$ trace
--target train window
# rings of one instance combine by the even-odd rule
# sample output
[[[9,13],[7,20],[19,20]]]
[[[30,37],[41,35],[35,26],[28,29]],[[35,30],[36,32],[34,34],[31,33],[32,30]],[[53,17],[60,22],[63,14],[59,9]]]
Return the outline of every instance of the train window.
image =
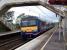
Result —
[[[36,25],[36,21],[32,20],[29,22],[29,25]]]
[[[22,21],[21,25],[24,26],[28,26],[28,21]]]
[[[36,21],[32,20],[30,21],[22,21],[21,25],[24,26],[31,26],[36,25]]]

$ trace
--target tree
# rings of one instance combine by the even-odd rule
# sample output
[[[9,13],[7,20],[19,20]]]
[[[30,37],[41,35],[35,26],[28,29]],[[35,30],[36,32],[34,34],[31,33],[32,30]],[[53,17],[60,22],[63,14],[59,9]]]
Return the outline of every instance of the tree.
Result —
[[[7,21],[8,22],[12,22],[13,21],[14,11],[9,11],[11,12],[7,12],[5,13],[5,17]]]

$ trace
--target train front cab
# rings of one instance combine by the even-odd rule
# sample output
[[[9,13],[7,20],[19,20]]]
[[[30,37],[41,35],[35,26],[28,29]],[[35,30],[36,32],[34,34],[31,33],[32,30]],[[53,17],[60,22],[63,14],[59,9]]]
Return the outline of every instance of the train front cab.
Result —
[[[36,26],[32,26],[27,28],[25,27],[26,30],[22,31],[21,30],[21,35],[24,39],[27,38],[35,38],[37,34],[38,30],[37,32],[38,27]],[[23,30],[23,29],[22,28],[22,30]],[[24,33],[24,31],[25,31],[25,32]]]
[[[34,38],[37,37],[39,33],[37,33],[41,31],[40,30],[39,25],[40,27],[40,21],[36,20],[35,19],[36,25],[33,26],[21,27],[21,37],[24,39],[30,38]],[[22,23],[21,22],[21,24],[22,24]]]

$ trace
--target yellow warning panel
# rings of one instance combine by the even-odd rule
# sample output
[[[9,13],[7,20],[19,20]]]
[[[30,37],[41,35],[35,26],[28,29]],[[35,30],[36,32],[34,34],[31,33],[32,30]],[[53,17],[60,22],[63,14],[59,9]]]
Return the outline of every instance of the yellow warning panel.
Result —
[[[21,31],[26,32],[32,32],[37,30],[38,29],[37,26],[32,26],[28,27],[21,27]]]

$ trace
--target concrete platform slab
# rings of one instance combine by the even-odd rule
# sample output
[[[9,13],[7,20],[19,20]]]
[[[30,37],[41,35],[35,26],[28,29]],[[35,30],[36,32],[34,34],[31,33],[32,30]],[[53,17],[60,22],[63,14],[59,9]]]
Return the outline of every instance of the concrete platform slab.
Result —
[[[44,50],[64,50],[64,41],[62,33],[61,34],[61,39],[59,41],[59,33],[57,31],[53,36],[49,42],[46,46]]]
[[[13,34],[17,32],[20,32],[20,30],[16,30],[14,31],[4,32],[0,32],[0,36],[8,35],[9,34]]]

